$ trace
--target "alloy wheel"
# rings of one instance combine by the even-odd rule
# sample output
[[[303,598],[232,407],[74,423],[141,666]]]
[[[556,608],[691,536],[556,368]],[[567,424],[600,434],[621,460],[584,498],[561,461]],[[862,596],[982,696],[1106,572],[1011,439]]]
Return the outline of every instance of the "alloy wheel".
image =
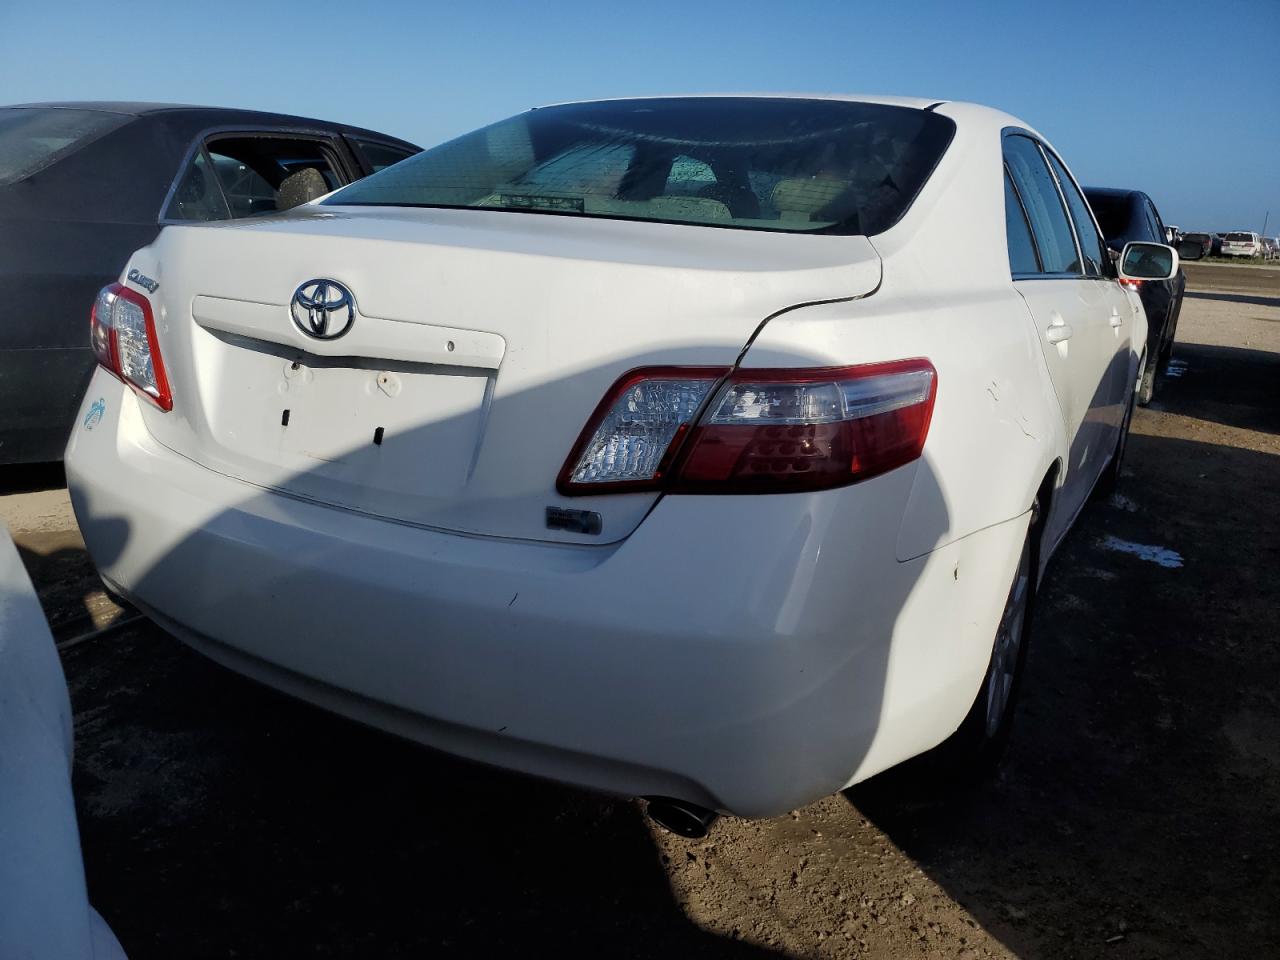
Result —
[[[985,731],[988,739],[995,736],[1004,721],[1011,699],[1025,633],[1029,606],[1031,571],[1031,544],[1029,536],[1024,544],[1019,564],[997,631],[992,660],[987,679],[987,705]]]

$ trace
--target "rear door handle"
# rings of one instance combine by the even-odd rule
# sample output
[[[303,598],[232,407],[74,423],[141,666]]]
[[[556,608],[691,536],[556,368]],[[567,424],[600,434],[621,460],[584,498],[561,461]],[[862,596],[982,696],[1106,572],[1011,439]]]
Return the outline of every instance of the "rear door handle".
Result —
[[[1123,326],[1123,320],[1121,316],[1118,312],[1112,312],[1109,322],[1111,327],[1116,328]]]
[[[1046,330],[1045,335],[1049,343],[1054,344],[1058,344],[1066,341],[1070,339],[1073,333],[1072,327],[1064,322],[1057,322],[1050,325]]]

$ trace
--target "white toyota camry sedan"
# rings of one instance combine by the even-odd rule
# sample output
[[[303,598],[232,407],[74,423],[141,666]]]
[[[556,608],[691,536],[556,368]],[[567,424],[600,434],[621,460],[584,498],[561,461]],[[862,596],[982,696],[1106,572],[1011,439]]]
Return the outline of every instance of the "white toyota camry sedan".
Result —
[[[768,816],[836,791],[933,748],[970,764],[988,764],[1006,738],[1022,672],[1030,608],[1043,567],[1099,480],[1122,455],[1147,326],[1139,301],[1118,279],[1171,276],[1177,253],[1159,244],[1132,244],[1114,264],[1076,182],[1047,140],[1015,118],[977,105],[891,98],[692,97],[575,103],[536,109],[453,140],[283,216],[167,227],[92,305],[91,336],[100,361],[66,452],[67,475],[83,537],[107,584],[176,636],[223,664],[324,707],[457,755],[617,794],[649,797],[660,821],[694,835],[719,811]]]

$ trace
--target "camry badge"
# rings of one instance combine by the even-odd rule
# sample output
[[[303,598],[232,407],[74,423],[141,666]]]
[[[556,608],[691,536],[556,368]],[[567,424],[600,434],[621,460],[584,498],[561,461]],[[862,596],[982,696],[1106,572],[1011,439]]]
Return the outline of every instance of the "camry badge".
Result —
[[[320,278],[306,281],[296,289],[289,307],[294,325],[305,334],[316,339],[331,340],[342,336],[349,330],[355,320],[355,305],[353,296],[347,288],[334,280]]]

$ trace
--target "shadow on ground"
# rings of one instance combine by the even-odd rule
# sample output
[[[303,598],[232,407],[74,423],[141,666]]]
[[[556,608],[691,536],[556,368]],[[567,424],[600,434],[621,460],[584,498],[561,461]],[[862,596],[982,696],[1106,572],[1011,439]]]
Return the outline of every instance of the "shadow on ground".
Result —
[[[148,625],[71,653],[72,694],[78,717],[76,786],[90,890],[134,960],[150,957],[394,957],[519,955],[576,956],[767,957],[775,954],[698,930],[676,905],[640,807],[456,761],[323,713],[224,671]]]
[[[1188,298],[1259,306],[1280,307],[1280,297],[1268,296],[1256,296],[1232,293],[1213,293],[1187,290],[1184,295]]]
[[[40,463],[38,464],[21,464],[0,466],[0,495],[17,494],[62,488],[67,485],[62,463]]]
[[[1280,433],[1280,354],[1256,349],[1198,344],[1175,343],[1170,369],[1159,381],[1155,401],[1160,410],[1226,426],[1275,434]]]
[[[1119,497],[1090,505],[1050,567],[1040,599],[1018,727],[1002,776],[956,803],[921,796],[905,805],[876,781],[850,792],[850,800],[953,897],[1019,957],[1195,957],[1260,956],[1280,941],[1280,880],[1273,866],[1280,849],[1280,609],[1280,518],[1275,495],[1280,456],[1222,445],[1148,435],[1157,418],[1140,410]],[[1222,422],[1274,431],[1277,356],[1258,351],[1177,345],[1191,372],[1167,387],[1161,402],[1175,411],[1218,411]],[[1106,537],[1176,550],[1185,565],[1169,568],[1103,548]],[[1253,393],[1270,385],[1272,401]]]

